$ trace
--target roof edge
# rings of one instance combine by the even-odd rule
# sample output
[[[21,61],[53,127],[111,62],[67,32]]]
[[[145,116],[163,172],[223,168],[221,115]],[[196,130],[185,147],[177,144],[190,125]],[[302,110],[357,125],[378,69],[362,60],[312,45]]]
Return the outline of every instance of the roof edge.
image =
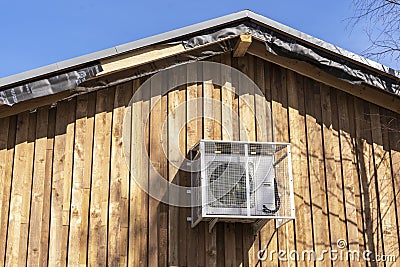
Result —
[[[400,72],[394,69],[384,65],[375,61],[354,53],[335,45],[317,38],[285,25],[248,10],[247,14],[249,18],[253,20],[263,24],[268,27],[279,31],[284,34],[290,35],[308,43],[312,44],[316,46],[324,49],[339,56],[344,57],[358,63],[362,64],[366,66],[377,70],[398,78],[400,78]]]
[[[69,59],[38,68],[9,76],[0,79],[0,88],[9,86],[31,80],[51,74],[80,67],[86,64],[125,53],[140,48],[169,41],[174,39],[225,25],[243,20],[248,19],[272,29],[293,37],[334,54],[339,56],[345,59],[369,68],[379,73],[388,75],[394,79],[400,79],[400,72],[381,64],[346,50],[280,23],[248,10],[245,10],[230,14],[203,22],[198,23],[163,33],[148,37],[124,44],[118,45],[111,48]]]
[[[0,78],[0,88],[6,86],[19,82],[50,74],[51,73],[69,69],[88,63],[110,57],[122,54],[136,49],[170,40],[207,29],[213,28],[244,19],[249,18],[251,11],[247,10],[243,10],[238,12],[187,26],[166,32],[123,44],[99,51],[69,59],[44,66],[23,72]]]

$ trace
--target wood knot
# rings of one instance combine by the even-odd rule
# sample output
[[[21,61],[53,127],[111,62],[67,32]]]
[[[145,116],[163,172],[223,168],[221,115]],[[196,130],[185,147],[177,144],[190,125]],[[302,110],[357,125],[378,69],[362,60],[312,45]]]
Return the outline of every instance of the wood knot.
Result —
[[[100,213],[101,212],[97,209],[93,209],[91,213],[91,217],[95,218],[99,217]]]
[[[72,215],[74,216],[78,216],[79,215],[79,211],[77,207],[75,206],[73,206],[72,209]]]

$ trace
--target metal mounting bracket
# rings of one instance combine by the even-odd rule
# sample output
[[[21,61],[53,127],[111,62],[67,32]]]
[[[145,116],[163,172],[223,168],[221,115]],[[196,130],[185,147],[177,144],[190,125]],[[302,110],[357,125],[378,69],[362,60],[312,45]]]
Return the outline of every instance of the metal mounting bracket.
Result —
[[[210,220],[209,223],[209,233],[212,233],[212,231],[215,225],[218,221],[218,218],[214,218]]]
[[[269,220],[268,218],[268,220],[264,219],[259,219],[261,220],[258,220],[253,223],[252,222],[252,226],[253,234],[255,235],[259,234],[258,233],[265,225]]]

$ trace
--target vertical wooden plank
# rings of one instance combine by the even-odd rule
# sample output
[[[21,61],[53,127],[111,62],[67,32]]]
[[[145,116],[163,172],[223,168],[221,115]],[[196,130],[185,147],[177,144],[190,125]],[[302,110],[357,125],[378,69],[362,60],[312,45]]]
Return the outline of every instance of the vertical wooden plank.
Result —
[[[267,96],[266,89],[266,70],[264,61],[260,58],[254,57],[255,70],[254,77],[254,81],[260,91],[255,91],[255,99],[256,121],[256,140],[260,142],[265,142],[272,141],[272,116],[270,106],[270,96]],[[256,257],[255,262],[259,262],[258,255],[259,251],[265,246],[264,241],[265,241],[262,235],[262,230],[257,234],[257,238],[258,246],[254,252]],[[259,265],[260,267],[262,263],[260,261]]]
[[[168,244],[169,240],[168,231],[168,204],[164,203],[160,203],[159,208],[158,232],[159,232],[158,248],[159,266],[168,266]],[[161,157],[153,158],[154,160],[161,161],[160,169],[159,173],[163,178],[168,179],[168,161],[166,153],[161,146],[167,142],[162,136],[167,136],[167,126],[159,133],[162,135],[160,140],[158,149],[161,149],[158,152]],[[160,116],[152,123],[160,124],[164,124],[167,120],[168,108],[168,95],[166,94],[161,97],[161,109]],[[162,84],[164,86],[168,84],[167,77],[163,77]],[[149,183],[153,183],[150,180]],[[153,128],[152,126],[149,127]]]
[[[237,74],[232,73],[232,84],[233,88],[232,89],[234,93],[232,95],[233,99],[232,100],[232,130],[233,128],[232,134],[232,138],[231,140],[235,141],[239,141],[240,139],[240,129],[239,98],[239,93],[240,89],[239,84],[239,78]],[[232,58],[231,56],[231,63],[232,68],[238,69],[238,58]]]
[[[19,238],[21,229],[21,213],[20,209],[22,205],[22,200],[23,194],[22,190],[24,175],[23,173],[24,169],[26,153],[28,129],[29,123],[29,113],[18,114],[17,121],[17,125],[16,130],[14,162],[13,167],[11,191],[9,210],[7,241],[5,256],[5,265],[13,265],[26,264],[23,262],[19,262],[18,258],[20,245],[19,244]]]
[[[143,266],[147,265],[148,259],[147,248],[148,250],[148,242],[153,241],[157,246],[157,239],[153,240],[148,240],[148,211],[153,212],[149,207],[149,199],[147,194],[143,189],[149,190],[146,182],[145,188],[140,188],[136,182],[136,178],[144,177],[148,182],[148,157],[142,157],[143,153],[148,154],[143,151],[143,147],[148,148],[149,121],[143,125],[143,121],[146,117],[149,111],[150,99],[150,87],[143,88],[141,92],[135,91],[141,86],[141,80],[133,80],[133,91],[137,100],[131,104],[129,108],[131,113],[131,125],[127,125],[131,130],[131,157],[130,168],[131,176],[130,180],[129,213],[129,235],[128,266]],[[151,256],[157,260],[157,252]],[[157,232],[157,223],[154,226],[150,225],[150,227],[154,227]],[[137,126],[142,124],[142,128]],[[153,237],[152,233],[149,237]],[[158,215],[155,212],[155,217]]]
[[[167,139],[168,145],[167,158],[168,156],[168,179],[170,183],[179,184],[179,178],[177,165],[179,158],[179,154],[175,152],[176,146],[179,146],[179,126],[177,125],[175,119],[180,120],[182,117],[182,109],[179,113],[174,110],[178,107],[182,100],[182,97],[178,88],[176,88],[168,93],[168,122],[162,121],[163,127],[165,127],[165,123],[167,123],[168,135]],[[168,266],[178,266],[179,262],[178,247],[179,243],[178,230],[179,223],[178,208],[170,205],[168,208]],[[169,83],[172,83],[177,77],[168,77]]]
[[[254,87],[244,79],[239,79],[239,90],[241,93],[239,96],[239,106],[240,128],[240,141],[255,141],[256,139],[255,117],[254,94]],[[250,56],[246,56],[238,59],[238,69],[245,74],[249,76],[251,80],[254,80],[254,58]]]
[[[274,142],[288,142],[288,128],[287,111],[288,99],[287,92],[287,70],[274,65],[273,69],[271,89],[272,105],[272,111],[274,118],[275,131],[274,136]]]
[[[43,201],[42,228],[40,229],[41,233],[41,252],[39,266],[47,266],[48,264],[49,249],[50,225],[51,201],[52,183],[53,165],[54,143],[56,123],[56,108],[50,108],[48,116],[46,154],[46,158],[45,171],[43,179],[44,180]]]
[[[167,171],[167,160],[162,147],[162,127],[159,126],[166,121],[167,115],[167,95],[162,96],[161,91],[162,85],[166,85],[166,81],[167,77],[160,77],[159,81],[154,79],[153,78],[151,86],[151,106],[152,108],[150,116],[150,137],[149,141],[150,145],[150,164],[151,164],[149,176],[149,186],[150,195],[151,197],[152,191],[160,190],[152,186],[152,180],[156,178],[156,172],[162,177],[166,178],[168,174]],[[166,205],[153,198],[150,197],[149,201],[149,234],[148,238],[149,242],[148,261],[149,266],[166,266],[168,261],[167,249],[168,251],[167,237],[168,231],[167,227],[168,217],[168,209]]]
[[[221,79],[224,84],[221,89],[221,112],[222,132],[221,134],[222,140],[226,140],[229,141],[234,140],[234,136],[233,121],[235,116],[237,115],[233,109],[233,103],[235,100],[235,92],[232,83],[232,74],[230,70],[225,68],[221,73]],[[230,67],[231,67],[231,53],[226,53],[221,55],[221,63]]]
[[[88,235],[89,205],[92,164],[92,153],[95,104],[95,94],[86,94],[77,97],[75,138],[74,147],[74,165],[71,198],[70,230],[69,235],[68,260],[68,265],[86,265],[87,259],[87,241]]]
[[[206,244],[205,230],[206,226],[205,222],[201,222],[198,226],[198,266],[206,266]]]
[[[227,223],[219,223],[215,225],[217,237],[216,236],[217,242],[216,250],[217,252],[217,266],[226,266],[225,249],[226,251],[224,236],[224,225]]]
[[[358,230],[357,226],[358,222],[357,220],[356,199],[355,195],[356,187],[358,188],[358,184],[354,184],[358,179],[358,175],[356,167],[356,157],[355,150],[354,135],[351,129],[351,123],[354,119],[352,97],[342,92],[338,92],[338,99],[337,101],[338,105],[340,137],[342,169],[343,177],[343,186],[345,202],[345,207],[348,241],[348,249],[354,251],[359,251]],[[358,261],[353,261],[351,266],[357,266]],[[345,239],[343,236],[341,239]]]
[[[254,95],[255,91],[254,84],[245,82],[243,79],[239,79],[239,90],[244,93],[239,95],[239,101],[240,131],[240,140],[256,141],[257,129],[256,131],[255,97]],[[243,247],[244,251],[243,266],[254,266],[257,261],[257,253],[259,249],[259,236],[254,234],[250,224],[245,224],[243,227]],[[253,82],[255,79],[255,60],[253,56],[248,55],[238,59],[239,70],[246,74]]]
[[[184,156],[182,152],[185,152],[185,143],[186,131],[185,127],[186,113],[186,109],[184,103],[186,99],[185,86],[179,86],[168,93],[168,162],[168,178],[170,183],[177,184],[181,184],[184,179],[182,172],[178,172]],[[178,249],[181,247],[179,246],[186,247],[186,231],[181,231],[184,229],[179,229],[180,225],[185,225],[186,218],[180,217],[180,208],[170,205],[169,210],[168,238],[169,252],[169,266],[186,266],[186,249]],[[171,75],[168,79],[170,86],[177,84],[181,77],[173,76]],[[185,75],[186,79],[186,73],[180,73],[179,75]],[[177,196],[170,196],[171,198],[175,198]]]
[[[355,213],[356,214],[352,215],[356,217],[356,229],[351,229],[356,231],[356,237],[351,237],[349,236],[350,249],[354,248],[353,247],[351,238],[357,239],[356,247],[360,252],[365,251],[365,243],[363,227],[364,223],[363,212],[361,197],[361,187],[360,176],[358,166],[358,160],[356,132],[356,123],[355,125],[356,115],[355,104],[356,98],[352,95],[347,104],[348,106],[349,116],[351,119],[349,122],[349,128],[352,140],[352,167],[352,179],[353,186],[350,188],[353,190],[354,196]],[[364,257],[360,257],[360,261],[352,264],[357,266],[366,264],[365,263]]]
[[[217,136],[214,131],[214,123],[213,119],[215,114],[214,109],[215,103],[213,102],[214,92],[214,87],[213,82],[211,78],[212,70],[208,68],[204,68],[202,71],[204,80],[203,85],[203,118],[204,116],[203,123],[204,123],[203,130],[203,138],[211,140],[220,140],[221,136]],[[217,255],[217,234],[218,228],[214,227],[211,233],[208,232],[208,224],[206,224],[205,231],[206,239],[205,237],[206,247],[206,266],[217,266],[217,257],[223,257],[223,255]]]
[[[275,142],[288,142],[289,139],[288,134],[287,95],[287,83],[286,69],[277,66],[273,66],[272,70],[271,91],[273,120],[275,129],[273,138]],[[290,237],[288,235],[287,224],[284,226],[277,229],[278,249],[284,251],[290,251],[289,246],[289,241]],[[286,263],[280,260],[280,264],[284,264]]]
[[[179,259],[179,266],[198,266],[198,253],[197,249],[200,249],[199,239],[198,234],[197,227],[192,233],[191,225],[187,218],[191,216],[191,208],[185,208],[179,207],[178,214],[179,221],[178,224],[179,233],[184,233],[179,235],[178,253]],[[184,172],[181,170],[179,174],[180,181],[179,185],[190,187],[190,173]],[[197,246],[195,247],[190,243],[196,233]],[[185,139],[184,148],[183,152],[187,152],[186,139],[186,135],[184,136]],[[185,127],[185,134],[186,134],[186,125]]]
[[[233,116],[236,116],[238,114],[234,114],[233,107],[233,102],[235,99],[235,94],[232,87],[232,74],[230,70],[224,68],[221,72],[221,78],[223,85],[221,89],[221,112],[222,132],[221,134],[222,140],[231,141],[233,138],[233,133],[236,129],[233,129]],[[225,266],[236,266],[237,258],[236,260],[235,235],[235,223],[225,223],[224,227],[225,261]],[[221,56],[221,63],[228,66],[231,66],[231,53],[226,53]]]
[[[202,106],[201,102],[202,92],[202,87],[200,83],[192,83],[187,85],[186,97],[187,101],[186,106],[187,114],[186,137],[186,141],[187,145],[186,149],[187,153],[197,144],[202,137]],[[201,221],[195,228],[191,228],[190,222],[186,224],[187,232],[187,266],[205,266],[205,243],[204,245],[205,232],[204,227],[205,223]],[[188,80],[195,80],[198,78],[197,73],[197,66],[193,65],[187,69]],[[187,211],[187,216],[191,216],[191,210],[190,207]],[[186,186],[190,186],[190,177],[188,177]]]
[[[187,266],[191,264],[197,263],[197,254],[192,259],[188,256],[194,253],[188,250],[189,243],[189,232],[190,222],[187,221],[187,218],[190,217],[189,209],[187,208],[179,207],[178,210],[178,227],[177,225],[178,231],[178,246],[179,266]],[[178,173],[179,177],[179,184],[182,186],[189,186],[188,182],[190,181],[190,177],[184,171],[180,170]],[[184,126],[185,130],[183,131],[185,135],[184,136],[183,152],[186,152],[186,126]]]
[[[221,108],[222,108],[221,104],[221,85],[213,84],[212,96],[213,102],[212,106],[213,110],[212,122],[213,124],[213,140],[222,140],[222,128],[221,121],[222,117]],[[224,231],[224,223],[219,223],[221,224],[216,225],[217,243],[217,266],[226,266],[225,261],[225,252],[226,246],[225,248]],[[216,78],[216,80],[220,80],[220,74],[221,76],[220,68],[216,68],[218,69],[214,70],[214,75]],[[219,55],[215,57],[214,56],[213,61],[219,63],[221,62],[221,56]]]
[[[20,253],[23,254],[19,256],[26,264],[27,260],[29,239],[30,217],[31,213],[32,191],[32,187],[33,169],[35,158],[35,145],[36,133],[37,113],[35,112],[30,114],[29,115],[29,122],[28,139],[27,141],[29,146],[26,152],[29,155],[28,162],[25,162],[27,169],[25,180],[23,186],[23,197],[22,208],[23,214],[21,222],[22,224],[21,229],[22,229],[20,238],[21,237],[24,243],[20,243],[21,247]]]
[[[399,114],[394,113],[390,112],[389,117],[390,121],[388,123],[388,139],[390,148],[390,152],[392,169],[392,176],[394,197],[394,201],[396,210],[397,218],[397,229],[398,241],[400,245],[400,184],[400,118]],[[399,252],[394,253],[396,257],[397,255],[396,266],[399,264],[400,260]]]
[[[363,226],[365,242],[365,248],[373,253],[372,256],[382,252],[382,244],[380,223],[378,209],[378,194],[375,181],[374,159],[372,143],[371,122],[369,106],[367,102],[356,98],[355,101],[355,113],[356,135],[356,143],[358,159],[358,169],[361,188],[361,198],[364,217],[364,226]]]
[[[0,128],[2,129],[0,132],[0,177],[5,177],[6,167],[7,169],[6,162],[7,148],[9,129],[9,125],[10,117],[0,119]],[[0,179],[0,189],[1,187],[0,196],[0,210],[5,212],[0,213],[0,220],[2,223],[4,216],[8,213],[8,209],[3,208],[7,205],[8,206],[9,201],[8,196],[9,198],[9,191],[11,184],[11,177],[8,177],[8,179]],[[1,248],[3,245],[3,243],[0,243]],[[5,230],[4,227],[0,229]]]
[[[73,156],[75,109],[75,100],[61,102],[57,107],[57,115],[55,133],[54,148],[53,171],[51,203],[50,241],[49,248],[49,265],[60,266],[65,266],[67,261],[68,241],[69,216],[72,173]]]
[[[82,220],[82,227],[81,234],[83,237],[84,242],[80,242],[80,257],[79,261],[81,265],[87,264],[88,260],[88,240],[89,232],[90,210],[91,180],[92,176],[93,156],[93,150],[94,128],[96,109],[96,93],[92,93],[88,95],[87,117],[86,121],[85,144],[86,147],[84,156],[85,166],[92,166],[84,168],[83,190],[82,201],[82,214],[85,214]]]
[[[274,257],[270,257],[270,253],[273,251],[278,252],[278,243],[277,232],[275,228],[275,220],[269,220],[266,225],[262,228],[260,232],[261,238],[261,248],[264,252],[263,257],[265,257],[265,262],[261,262],[262,265],[271,266],[278,266],[278,260],[275,253]],[[273,110],[272,97],[272,88],[274,88],[276,96],[279,85],[276,84],[280,81],[274,72],[274,70],[278,67],[268,62],[264,62],[264,76],[265,82],[264,87],[262,90],[265,96],[266,105],[270,108],[272,116],[274,116]],[[274,141],[273,133],[274,135],[274,120],[271,116],[271,121],[267,118],[267,123],[270,123],[270,127],[267,131],[267,141]]]
[[[168,130],[171,135],[168,135],[169,148],[168,149],[170,165],[174,165],[175,166],[169,169],[169,180],[176,184],[183,186],[189,186],[190,176],[187,176],[185,172],[178,169],[181,167],[183,159],[185,158],[187,149],[186,142],[187,106],[186,102],[187,98],[187,85],[181,85],[173,93],[173,100],[169,101],[172,105],[172,113],[169,113]],[[188,234],[190,223],[186,220],[189,215],[189,209],[180,207],[173,207],[177,210],[170,210],[170,216],[176,216],[177,219],[175,229],[170,225],[171,233],[176,232],[178,237],[177,243],[178,253],[178,266],[186,266],[189,264],[197,263],[197,257],[191,258],[187,258]],[[187,82],[187,68],[185,73],[178,74],[183,76],[178,79],[184,78]],[[175,128],[175,131],[170,128],[171,126]],[[174,242],[170,238],[168,242]],[[172,221],[170,217],[170,223]]]
[[[148,193],[149,188],[148,184],[149,180],[149,155],[150,147],[149,149],[150,124],[150,120],[149,113],[151,101],[151,86],[142,91],[142,113],[141,117],[143,122],[145,115],[147,120],[144,126],[145,128],[142,139],[145,145],[146,151],[145,150],[146,157],[142,161],[142,165],[143,175],[147,178],[147,182],[144,186],[144,189],[147,189],[147,193],[141,190],[140,199],[138,202],[140,206],[138,210],[140,213],[139,219],[140,223],[139,227],[140,231],[141,241],[139,249],[139,264],[148,264],[148,248],[149,242],[148,238],[149,218],[149,197]]]
[[[236,249],[235,253],[236,261],[236,266],[240,266],[240,267],[244,266],[244,262],[243,243],[243,224],[241,223],[235,223],[235,245]]]
[[[251,226],[251,224],[243,224],[243,250],[244,248],[243,254],[244,252],[243,259],[243,266],[256,266],[257,262],[258,262],[257,258],[257,254],[259,249],[259,241],[258,236],[254,235],[253,230]]]
[[[74,154],[73,159],[74,163],[72,187],[71,198],[71,206],[70,229],[69,237],[68,258],[68,264],[73,265],[79,265],[80,251],[80,242],[86,242],[85,237],[81,235],[81,222],[87,214],[82,214],[82,188],[84,176],[84,153],[87,148],[85,142],[86,119],[87,95],[77,96],[76,119],[75,123],[76,125],[75,133]]]
[[[266,87],[267,79],[265,71],[266,71],[265,64],[262,59],[254,57],[254,61],[255,67],[254,81],[261,92],[255,92],[255,98],[256,122],[256,138],[258,142],[272,142],[272,121],[270,101],[270,96],[267,96]]]
[[[149,150],[150,156],[149,189],[149,229],[148,238],[149,242],[148,261],[148,265],[152,267],[159,266],[159,249],[158,245],[159,235],[158,227],[159,223],[159,208],[160,202],[152,197],[152,191],[156,189],[151,186],[151,182],[157,174],[156,172],[160,173],[162,166],[161,161],[164,157],[160,153],[161,131],[161,127],[151,127],[154,122],[160,120],[163,110],[161,99],[161,87],[151,84],[151,98],[150,123]],[[135,183],[131,183],[131,200],[133,192],[132,187]],[[153,82],[161,82],[161,79]],[[132,231],[132,227],[130,224],[130,232]],[[131,124],[133,128],[134,119]],[[134,155],[132,151],[130,155]],[[131,244],[129,249],[132,249]]]
[[[294,183],[295,209],[296,215],[295,225],[296,237],[296,250],[300,252],[313,249],[311,207],[310,200],[309,184],[307,162],[307,143],[305,119],[305,107],[304,84],[304,78],[301,76],[292,72],[288,71],[287,76],[288,106],[289,111],[290,137],[292,160]],[[298,266],[308,266],[308,262],[301,260],[297,262]]]
[[[214,83],[212,93],[213,104],[212,109],[213,107],[213,117],[212,115],[213,120],[214,140],[221,140],[222,138],[222,131],[221,118],[222,114],[221,107],[221,86]],[[216,77],[216,80],[220,80],[220,77],[221,73],[219,68],[215,70],[215,72],[214,76]],[[217,64],[221,62],[221,56],[217,56],[214,60]]]
[[[68,112],[68,123],[66,127],[66,133],[65,152],[63,156],[60,161],[64,163],[64,166],[62,175],[62,242],[61,251],[62,259],[62,265],[66,265],[67,261],[68,249],[69,220],[70,218],[71,193],[73,170],[73,157],[74,149],[75,129],[75,125],[76,103],[76,99],[72,99],[68,105],[68,110],[65,111]]]
[[[114,103],[112,126],[111,147],[110,186],[108,237],[108,264],[112,266],[126,266],[127,262],[126,248],[128,244],[127,235],[123,232],[126,231],[127,220],[128,207],[127,203],[128,189],[127,184],[129,180],[129,171],[126,164],[123,152],[122,135],[125,110],[132,96],[132,83],[126,83],[116,87]],[[139,239],[137,242],[141,242]]]
[[[274,136],[274,142],[289,142],[289,135],[288,112],[288,89],[287,83],[291,83],[293,81],[288,81],[288,70],[282,68],[280,71],[280,88],[276,87],[273,87],[272,94],[272,100],[276,99],[272,104],[272,111],[274,115],[274,119],[276,132]],[[295,248],[294,239],[295,241],[294,228],[294,221],[290,221],[278,229],[278,233],[279,249],[288,252],[293,251]],[[290,257],[286,256],[287,261],[283,261],[280,265],[289,266],[294,266],[295,262]],[[289,79],[294,80],[294,77],[289,75]],[[278,89],[279,91],[274,90]]]
[[[0,265],[4,266],[5,255],[6,249],[9,212],[12,181],[13,171],[13,165],[14,151],[16,132],[16,116],[4,118],[0,120],[0,128],[3,129],[0,133],[0,177],[2,177],[0,184],[0,253]]]
[[[326,188],[324,172],[323,145],[321,122],[321,100],[319,84],[313,81],[307,79],[306,88],[306,122],[308,143],[308,151],[309,175],[311,192],[312,208],[314,243],[314,249],[317,255],[321,255],[322,251],[330,247],[329,231],[329,223],[327,213],[326,192]],[[318,266],[331,266],[331,261],[326,257],[323,261],[319,261],[315,264]]]
[[[10,203],[10,207],[6,258],[6,266],[24,266],[26,262],[28,238],[28,231],[30,212],[31,188],[33,159],[34,155],[34,146],[36,119],[36,114],[30,114],[26,112],[18,115],[17,127],[16,134],[14,164],[12,187]]]
[[[35,145],[32,188],[32,196],[31,207],[30,224],[27,265],[32,266],[39,266],[41,262],[41,258],[44,254],[42,244],[42,238],[43,232],[37,229],[42,229],[44,209],[44,200],[47,196],[44,194],[45,188],[49,185],[45,184],[46,180],[44,179],[46,170],[46,152],[47,144],[48,122],[48,109],[40,109],[37,113],[36,136]]]
[[[246,80],[239,76],[238,81],[238,90],[235,91],[238,95],[238,104],[239,126],[239,137],[240,141],[255,141],[256,137],[255,125],[254,102],[254,95],[253,97],[254,90]],[[250,227],[244,223],[242,226],[242,267],[251,266],[253,257],[252,259],[254,237]],[[238,58],[237,65],[238,70],[247,75],[249,75],[254,66],[250,66],[250,60],[248,55],[243,57]]]
[[[212,119],[214,114],[213,111],[213,93],[214,87],[213,82],[210,77],[211,77],[211,70],[205,67],[202,71],[203,71],[203,80],[204,78],[203,87],[203,108],[204,134],[204,138],[212,140],[214,135],[214,123]],[[206,79],[210,79],[211,80],[206,80]]]
[[[382,132],[382,127],[381,120],[383,115],[378,107],[370,103],[370,108],[371,126],[374,156],[375,167],[379,200],[379,212],[381,223],[383,247],[382,255],[389,255],[398,254],[399,250],[399,246],[396,228],[396,222],[395,205],[393,193],[393,187],[391,174],[390,157],[388,149],[384,147]]]
[[[111,130],[112,124],[112,112],[114,96],[114,88],[108,88],[97,92],[95,121],[94,128],[93,163],[91,189],[89,234],[88,255],[88,264],[94,266],[103,266],[107,265],[107,236],[108,214],[109,181],[110,161]]]
[[[330,230],[331,240],[330,249],[337,250],[337,241],[342,239],[347,241],[343,193],[344,190],[342,180],[340,158],[340,151],[339,130],[341,133],[338,117],[338,109],[342,108],[342,106],[338,107],[337,103],[339,103],[336,97],[336,90],[332,90],[327,86],[321,85],[322,124],[324,152],[325,172],[327,187],[327,195],[328,199]]]
[[[202,118],[203,114],[202,103],[202,85],[200,82],[198,83],[187,84],[187,91],[186,95],[187,99],[187,108],[186,106],[188,120],[186,129],[187,139],[187,152],[195,146],[199,142],[202,137],[203,132],[202,129]],[[187,80],[195,80],[200,79],[200,74],[201,70],[198,69],[196,65],[191,65],[191,67],[187,69]]]
[[[226,99],[233,98],[229,102],[229,108],[232,112],[231,111],[232,117],[231,123],[232,131],[232,136],[230,140],[235,141],[240,141],[240,118],[239,107],[240,85],[240,81],[239,77],[237,73],[232,71],[231,75],[232,87],[232,91],[229,95],[228,91]],[[244,261],[244,257],[243,248],[244,247],[243,240],[243,228],[241,223],[235,223],[235,236],[234,241],[232,238],[232,242],[235,241],[235,245],[236,247],[235,251],[236,265],[239,266],[243,266]],[[231,67],[238,70],[239,66],[238,58],[231,58]]]
[[[387,190],[387,194],[382,196],[389,204],[386,215],[391,223],[391,225],[388,224],[384,225],[383,238],[390,243],[389,247],[385,246],[385,254],[388,255],[394,256],[396,260],[394,261],[386,262],[387,266],[396,266],[400,263],[400,259],[399,254],[400,254],[399,243],[395,240],[399,241],[399,236],[398,215],[396,209],[398,209],[398,205],[395,205],[400,201],[396,197],[397,186],[393,176],[393,171],[392,150],[390,146],[389,132],[396,128],[390,124],[396,125],[396,117],[392,116],[391,112],[380,107],[381,120],[381,124],[383,144],[383,148],[387,154],[387,157],[384,159],[391,165],[386,167],[391,169],[386,171],[387,178],[391,181],[386,181],[388,186]],[[387,235],[390,238],[386,238]]]
[[[224,234],[225,254],[225,266],[236,266],[237,259],[236,258],[236,251],[235,244],[236,246],[235,233],[236,229],[235,227],[235,223],[225,223],[224,226]]]
[[[71,184],[72,176],[73,154],[75,109],[75,99],[61,102],[57,107],[57,114],[55,130],[53,169],[52,185],[51,204],[51,213],[49,255],[49,265],[56,266],[65,266],[67,261],[69,217]]]

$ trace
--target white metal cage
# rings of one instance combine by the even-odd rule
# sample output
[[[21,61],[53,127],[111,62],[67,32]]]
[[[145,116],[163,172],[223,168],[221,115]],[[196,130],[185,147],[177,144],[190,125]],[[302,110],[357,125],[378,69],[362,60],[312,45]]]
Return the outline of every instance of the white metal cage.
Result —
[[[255,222],[264,219],[278,219],[283,222],[294,218],[294,206],[293,183],[291,165],[290,143],[246,142],[233,141],[233,142],[209,140],[201,140],[192,150],[192,174],[191,178],[192,190],[192,227],[196,226],[200,221],[216,219],[223,221]]]

